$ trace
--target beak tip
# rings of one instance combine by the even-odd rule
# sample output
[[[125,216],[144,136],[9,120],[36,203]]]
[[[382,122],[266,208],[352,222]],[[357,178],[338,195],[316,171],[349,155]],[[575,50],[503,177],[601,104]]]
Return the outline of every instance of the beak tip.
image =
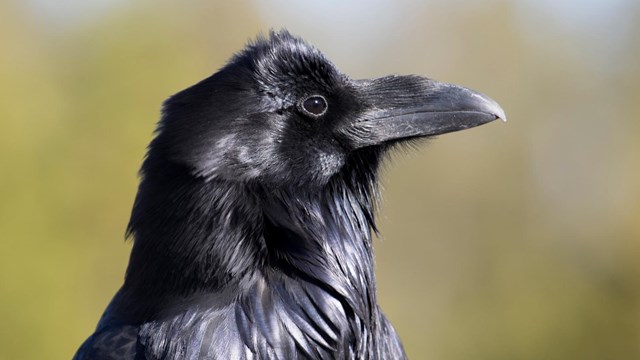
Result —
[[[487,98],[487,99],[489,103],[489,107],[492,111],[491,112],[495,117],[496,115],[496,119],[500,119],[503,123],[507,123],[507,117],[504,110],[502,108],[498,103],[493,100],[489,98]]]
[[[469,89],[464,89],[469,92],[470,92],[473,97],[479,100],[480,107],[484,108],[484,111],[493,115],[498,119],[502,120],[502,122],[507,123],[507,118],[505,112],[502,108],[496,101],[485,95],[480,93],[475,92]]]

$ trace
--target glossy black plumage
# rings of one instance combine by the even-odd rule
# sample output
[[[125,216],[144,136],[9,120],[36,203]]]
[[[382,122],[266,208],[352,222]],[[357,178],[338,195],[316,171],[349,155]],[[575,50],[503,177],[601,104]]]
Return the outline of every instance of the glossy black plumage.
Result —
[[[134,242],[125,282],[105,312],[94,334],[80,348],[74,359],[401,359],[406,357],[393,327],[377,306],[372,244],[379,162],[393,144],[417,137],[430,136],[483,124],[505,115],[495,102],[473,91],[415,76],[392,76],[371,80],[353,80],[344,75],[316,49],[283,30],[249,45],[216,74],[166,100],[157,132],[141,170],[142,178],[128,230]]]

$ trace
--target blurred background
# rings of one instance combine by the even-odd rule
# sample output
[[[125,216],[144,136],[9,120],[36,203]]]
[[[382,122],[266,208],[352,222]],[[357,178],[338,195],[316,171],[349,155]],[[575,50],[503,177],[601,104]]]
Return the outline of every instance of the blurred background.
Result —
[[[509,121],[444,136],[412,151],[395,154],[384,175],[384,199],[379,216],[382,239],[376,242],[380,302],[400,334],[411,359],[640,359],[640,46],[640,1],[624,0],[371,1],[245,1],[3,0],[0,4],[0,308],[0,359],[68,359],[94,328],[104,308],[122,281],[131,245],[123,236],[138,183],[137,172],[165,98],[213,73],[257,33],[284,27],[313,43],[353,78],[414,73],[474,88],[494,97],[506,110]]]

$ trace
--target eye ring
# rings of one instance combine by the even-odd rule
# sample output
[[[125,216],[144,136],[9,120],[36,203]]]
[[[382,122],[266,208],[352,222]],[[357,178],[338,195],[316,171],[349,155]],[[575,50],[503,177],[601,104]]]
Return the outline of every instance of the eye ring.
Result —
[[[328,104],[326,99],[320,95],[313,95],[308,97],[300,103],[300,109],[307,115],[316,118],[321,116],[325,114],[328,108]]]

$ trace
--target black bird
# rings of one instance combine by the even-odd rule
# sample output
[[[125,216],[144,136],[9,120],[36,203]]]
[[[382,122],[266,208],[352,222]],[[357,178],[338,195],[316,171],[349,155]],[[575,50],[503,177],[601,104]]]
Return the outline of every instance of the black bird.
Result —
[[[405,359],[405,353],[396,332],[377,304],[372,243],[380,159],[396,144],[477,126],[506,116],[494,100],[471,90],[417,76],[390,76],[369,80],[353,80],[342,73],[314,47],[283,30],[249,44],[218,72],[169,98],[141,169],[141,181],[127,231],[134,242],[124,284],[108,306],[95,331],[79,349],[74,359]]]

